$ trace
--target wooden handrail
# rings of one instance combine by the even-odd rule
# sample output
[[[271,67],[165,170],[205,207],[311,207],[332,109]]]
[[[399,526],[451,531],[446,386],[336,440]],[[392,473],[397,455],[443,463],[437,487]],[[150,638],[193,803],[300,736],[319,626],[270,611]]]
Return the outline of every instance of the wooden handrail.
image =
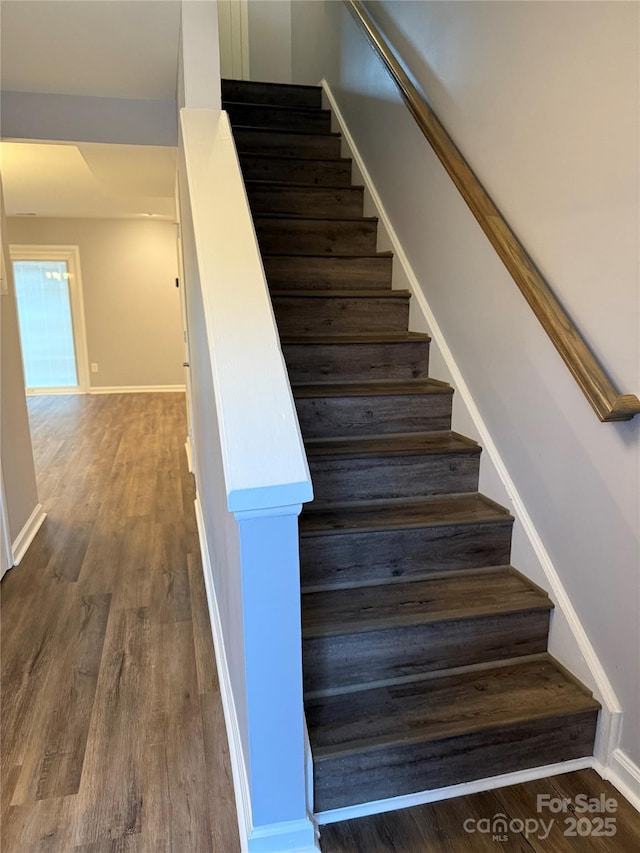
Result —
[[[413,84],[375,24],[359,0],[344,0],[350,11],[365,33],[369,42],[398,86],[401,96],[415,120],[535,314],[599,418],[602,422],[629,420],[640,412],[640,400],[634,394],[620,394],[578,331],[528,254],[432,110]]]

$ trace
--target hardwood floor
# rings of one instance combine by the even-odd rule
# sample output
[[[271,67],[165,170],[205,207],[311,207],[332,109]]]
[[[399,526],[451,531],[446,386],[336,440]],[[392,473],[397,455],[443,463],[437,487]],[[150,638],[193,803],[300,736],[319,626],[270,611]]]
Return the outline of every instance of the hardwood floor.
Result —
[[[618,791],[592,771],[587,770],[394,812],[327,825],[321,828],[321,845],[323,853],[481,853],[495,853],[502,850],[512,853],[563,853],[570,851],[602,853],[632,853],[640,849],[640,816]],[[606,812],[582,811],[584,801],[577,796],[585,794],[589,803],[602,797],[615,800]],[[553,812],[546,805],[550,800],[544,798],[538,811],[538,796],[550,798],[554,808],[562,798],[572,801],[565,812]]]
[[[184,394],[145,394],[139,395],[34,397],[29,402],[40,498],[49,515],[22,563],[2,580],[2,850],[6,853],[41,851],[96,853],[161,853],[239,853],[239,845],[230,766],[195,525],[193,481],[186,468]]]
[[[2,850],[6,853],[239,853],[232,782],[193,511],[193,483],[186,469],[184,397],[176,394],[30,398],[29,403],[41,498],[49,515],[22,564],[2,580]],[[640,849],[640,817],[614,789],[589,771],[322,828],[322,853],[408,853],[476,851],[635,851]],[[567,814],[536,813],[536,794],[575,798],[577,793],[615,797],[615,837],[565,836]],[[466,833],[463,822],[491,818],[502,812],[511,820],[556,819],[548,839],[511,831],[507,840],[498,842],[485,832]],[[597,815],[586,813],[594,828]]]

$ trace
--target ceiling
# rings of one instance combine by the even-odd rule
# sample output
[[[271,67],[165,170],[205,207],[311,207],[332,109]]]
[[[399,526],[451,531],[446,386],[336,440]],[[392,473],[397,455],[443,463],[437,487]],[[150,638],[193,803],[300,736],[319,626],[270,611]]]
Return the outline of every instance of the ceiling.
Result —
[[[166,99],[175,97],[177,75],[180,20],[180,0],[3,0],[0,4],[0,74],[2,89],[9,91],[142,99]]]
[[[125,218],[151,214],[166,219],[175,219],[175,187],[176,153],[174,148],[131,145],[111,145],[92,143],[46,143],[2,142],[0,146],[0,161],[6,210],[8,216],[36,214],[45,217],[88,218]]]
[[[180,26],[180,0],[0,0],[0,84],[5,91],[115,98],[165,100],[175,98]],[[75,218],[118,218],[151,214],[174,220],[175,149],[159,147],[81,143],[2,142],[0,152],[5,202],[8,215],[35,215]]]

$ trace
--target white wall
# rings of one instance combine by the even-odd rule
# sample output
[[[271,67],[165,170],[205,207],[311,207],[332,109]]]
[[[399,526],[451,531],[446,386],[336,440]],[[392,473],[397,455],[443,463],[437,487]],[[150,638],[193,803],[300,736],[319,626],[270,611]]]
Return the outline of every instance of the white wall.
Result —
[[[91,388],[107,388],[184,385],[182,329],[179,293],[175,285],[177,274],[177,228],[172,222],[146,219],[125,220],[18,218],[8,219],[9,240],[13,244],[79,245],[89,360],[98,364],[99,372],[90,376]]]
[[[600,424],[404,107],[394,87],[341,3],[297,3],[294,8],[294,36],[326,16],[338,49],[320,62],[460,370],[625,711],[621,747],[631,760],[640,764],[639,603],[640,418],[624,424]],[[368,4],[408,63],[437,113],[612,376],[626,393],[640,392],[638,240],[639,227],[638,180],[638,5],[622,3],[396,2]],[[294,48],[294,81],[311,82],[318,72],[318,55]],[[535,566],[523,565],[529,559],[523,529],[517,524],[514,539],[514,563],[535,575]],[[446,378],[436,352],[432,372]],[[485,475],[482,486],[492,492]]]
[[[291,30],[292,4],[291,0],[248,0],[249,58],[250,80],[260,81],[290,83],[292,79],[292,53]]]
[[[39,505],[27,409],[24,388],[24,381],[12,271],[8,251],[8,244],[1,185],[0,186],[0,222],[2,241],[2,281],[0,285],[0,346],[0,470],[8,527],[9,545],[16,541]]]

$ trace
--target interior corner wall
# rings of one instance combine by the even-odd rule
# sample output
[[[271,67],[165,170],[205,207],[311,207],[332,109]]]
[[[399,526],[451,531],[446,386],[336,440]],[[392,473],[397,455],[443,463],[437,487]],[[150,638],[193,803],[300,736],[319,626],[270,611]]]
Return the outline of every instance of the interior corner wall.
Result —
[[[182,324],[179,292],[175,283],[177,276],[177,242],[176,225],[170,221],[139,219],[103,219],[13,218],[7,219],[10,244],[47,245],[79,245],[89,362],[98,364],[98,372],[90,374],[91,389],[184,385]]]
[[[396,88],[342,3],[296,3],[293,39],[322,14],[329,21],[333,53],[325,53],[323,71],[464,380],[624,711],[621,750],[640,766],[640,604],[638,593],[640,554],[640,416],[627,423],[600,423],[400,99]],[[423,89],[439,117],[623,393],[640,393],[639,162],[639,5],[628,3],[393,2],[366,4]],[[294,47],[294,80],[307,83],[317,72],[317,56]],[[525,533],[516,525],[513,558],[517,563]],[[434,352],[433,376],[443,365]]]
[[[290,83],[292,80],[292,0],[248,0],[249,57],[250,79],[256,81]]]
[[[3,283],[0,310],[1,329],[0,334],[1,351],[0,356],[0,455],[10,544],[16,541],[38,504],[38,497],[30,431],[24,386],[24,379],[14,290],[8,248],[6,223],[3,202],[1,208],[1,222],[3,265]]]

